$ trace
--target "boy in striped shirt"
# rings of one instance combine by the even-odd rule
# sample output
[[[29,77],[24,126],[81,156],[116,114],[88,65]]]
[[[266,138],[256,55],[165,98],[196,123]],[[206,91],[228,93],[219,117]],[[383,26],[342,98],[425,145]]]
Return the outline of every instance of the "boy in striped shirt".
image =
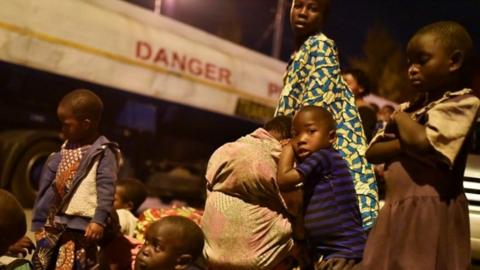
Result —
[[[366,237],[362,224],[352,177],[345,162],[342,157],[332,146],[336,138],[336,124],[331,114],[325,108],[314,106],[305,106],[295,116],[293,120],[291,142],[283,148],[279,161],[278,176],[278,182],[281,190],[287,192],[303,186],[303,213],[300,214],[306,230],[306,240],[309,245],[309,250],[317,269],[352,269],[362,258]]]

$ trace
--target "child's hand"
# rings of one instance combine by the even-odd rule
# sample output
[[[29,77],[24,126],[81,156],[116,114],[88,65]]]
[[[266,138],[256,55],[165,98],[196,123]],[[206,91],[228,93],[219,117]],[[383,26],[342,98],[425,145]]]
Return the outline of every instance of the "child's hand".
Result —
[[[85,231],[85,235],[84,235],[87,241],[94,242],[98,242],[96,241],[100,240],[103,235],[103,233],[104,229],[102,225],[92,222],[88,224]]]
[[[24,237],[12,245],[8,248],[8,253],[12,254],[15,256],[21,255],[23,257],[27,256],[26,255],[31,253],[35,248],[35,246],[33,242],[28,237]]]

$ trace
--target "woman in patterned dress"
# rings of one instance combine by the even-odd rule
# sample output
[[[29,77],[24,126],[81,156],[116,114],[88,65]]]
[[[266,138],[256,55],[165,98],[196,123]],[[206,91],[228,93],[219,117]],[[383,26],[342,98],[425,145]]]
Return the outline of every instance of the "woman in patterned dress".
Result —
[[[372,166],[366,161],[365,154],[367,144],[353,93],[349,90],[341,76],[337,51],[334,41],[328,38],[320,29],[324,22],[329,6],[329,0],[293,0],[291,8],[290,19],[295,38],[296,50],[292,55],[287,68],[287,72],[284,79],[284,85],[276,111],[275,115],[292,115],[303,106],[312,105],[324,107],[333,115],[337,125],[337,138],[334,146],[347,162],[351,174],[353,178],[364,229],[368,231],[375,222],[378,212],[378,200],[377,187]]]

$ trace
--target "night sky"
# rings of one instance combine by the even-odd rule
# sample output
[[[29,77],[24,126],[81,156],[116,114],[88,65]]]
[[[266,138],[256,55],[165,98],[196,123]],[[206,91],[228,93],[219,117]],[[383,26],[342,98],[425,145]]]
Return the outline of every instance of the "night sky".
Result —
[[[355,0],[332,0],[332,8],[324,31],[327,35],[335,40],[340,51],[342,63],[347,63],[349,58],[362,56],[362,50],[367,32],[375,25],[382,25],[399,44],[403,48],[411,35],[422,26],[440,20],[454,20],[464,25],[471,34],[476,44],[477,52],[480,47],[480,0],[382,0],[369,1]],[[273,21],[277,2],[276,0],[163,0],[162,13],[167,16],[236,42],[250,48],[266,54],[271,54],[272,38],[272,32],[268,30]],[[292,35],[288,22],[288,15],[286,14],[284,37],[282,47],[282,60],[287,61],[293,46]],[[154,0],[130,0],[128,1],[152,10]],[[288,7],[284,12],[288,13]]]

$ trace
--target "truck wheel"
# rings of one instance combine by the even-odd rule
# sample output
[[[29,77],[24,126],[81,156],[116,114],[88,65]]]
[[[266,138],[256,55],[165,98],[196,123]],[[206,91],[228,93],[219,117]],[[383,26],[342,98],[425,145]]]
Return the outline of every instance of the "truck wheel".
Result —
[[[60,148],[60,144],[58,142],[46,140],[42,140],[34,143],[33,145],[29,146],[25,152],[18,160],[11,183],[11,191],[21,203],[23,207],[31,208],[33,206],[38,188],[42,169],[45,162],[51,153],[56,151]]]

